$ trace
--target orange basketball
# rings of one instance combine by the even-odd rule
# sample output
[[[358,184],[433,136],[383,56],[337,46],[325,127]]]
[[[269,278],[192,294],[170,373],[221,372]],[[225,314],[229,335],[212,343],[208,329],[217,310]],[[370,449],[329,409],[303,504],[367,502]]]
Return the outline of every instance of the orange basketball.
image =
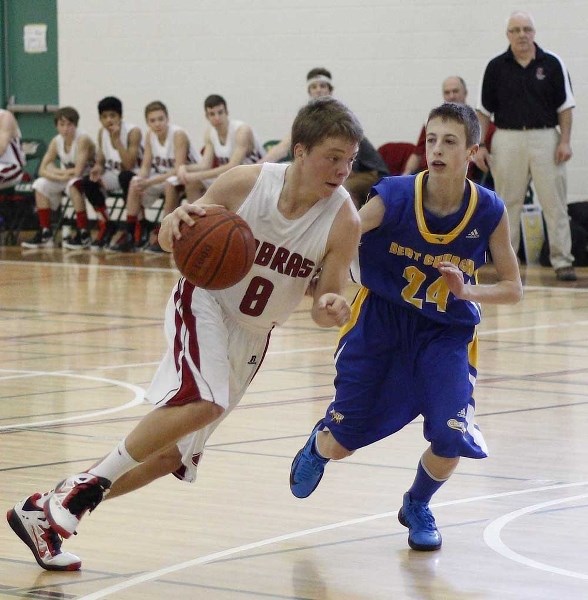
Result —
[[[221,207],[205,207],[206,215],[202,217],[193,216],[196,224],[190,227],[183,222],[180,229],[182,238],[173,242],[173,254],[177,267],[185,278],[197,287],[214,290],[227,288],[239,282],[250,270],[254,260],[256,247],[255,239],[249,225],[236,214]]]

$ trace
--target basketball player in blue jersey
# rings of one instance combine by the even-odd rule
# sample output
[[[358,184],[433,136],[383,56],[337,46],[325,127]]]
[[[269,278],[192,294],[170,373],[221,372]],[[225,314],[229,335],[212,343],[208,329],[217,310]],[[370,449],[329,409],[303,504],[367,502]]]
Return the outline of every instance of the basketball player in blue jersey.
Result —
[[[510,243],[508,219],[503,202],[495,193],[466,180],[466,170],[479,146],[480,126],[474,109],[464,104],[446,103],[432,110],[426,124],[426,153],[428,170],[412,176],[383,178],[373,189],[374,195],[360,211],[363,235],[359,250],[361,287],[352,305],[352,319],[343,327],[336,355],[335,396],[323,419],[318,422],[306,443],[293,460],[290,478],[291,493],[300,498],[308,497],[318,485],[329,459],[342,459],[357,450],[397,432],[419,415],[424,416],[424,436],[430,444],[419,461],[415,481],[405,495],[397,518],[409,530],[408,543],[412,549],[424,551],[440,549],[442,541],[429,505],[432,496],[455,470],[461,456],[480,459],[487,457],[485,441],[474,421],[474,389],[477,373],[477,346],[476,327],[480,320],[480,303],[517,303],[523,295],[517,260]],[[478,269],[485,263],[486,250],[490,250],[497,275],[497,283],[480,285],[477,280]]]

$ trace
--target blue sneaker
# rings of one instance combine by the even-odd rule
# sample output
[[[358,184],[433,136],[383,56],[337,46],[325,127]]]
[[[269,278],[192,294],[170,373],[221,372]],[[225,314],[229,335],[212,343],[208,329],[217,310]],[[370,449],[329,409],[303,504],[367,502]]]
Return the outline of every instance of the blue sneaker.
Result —
[[[418,551],[433,551],[439,549],[442,544],[442,538],[436,526],[435,520],[427,503],[413,500],[407,491],[403,497],[403,504],[398,513],[398,519],[401,524],[409,529],[408,543],[411,548]]]
[[[311,495],[318,485],[323,475],[325,465],[330,460],[321,457],[317,455],[314,449],[314,443],[316,435],[322,422],[322,418],[315,426],[311,434],[304,447],[296,455],[292,463],[290,477],[290,487],[293,495],[299,498],[305,498]]]

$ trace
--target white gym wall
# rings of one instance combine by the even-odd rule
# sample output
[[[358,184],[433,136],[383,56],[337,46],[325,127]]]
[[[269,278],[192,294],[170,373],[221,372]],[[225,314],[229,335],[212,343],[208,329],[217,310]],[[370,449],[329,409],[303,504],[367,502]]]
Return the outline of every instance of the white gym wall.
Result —
[[[203,101],[208,94],[219,93],[226,98],[231,116],[250,123],[263,141],[283,137],[297,110],[306,100],[305,74],[311,67],[324,66],[334,74],[335,94],[356,112],[375,147],[387,141],[415,141],[429,109],[441,102],[441,82],[447,75],[462,75],[469,87],[469,103],[476,106],[482,72],[488,60],[508,48],[505,33],[507,15],[515,9],[529,10],[536,19],[537,44],[560,55],[570,71],[576,100],[572,143],[575,155],[569,165],[569,200],[588,199],[588,184],[585,177],[588,160],[588,2],[584,0],[533,1],[427,0],[215,0],[58,0],[60,105],[73,105],[81,112],[80,128],[94,136],[98,127],[96,103],[103,96],[116,95],[123,101],[126,120],[144,126],[143,107],[156,98],[167,104],[172,122],[184,127],[200,146],[204,130]]]

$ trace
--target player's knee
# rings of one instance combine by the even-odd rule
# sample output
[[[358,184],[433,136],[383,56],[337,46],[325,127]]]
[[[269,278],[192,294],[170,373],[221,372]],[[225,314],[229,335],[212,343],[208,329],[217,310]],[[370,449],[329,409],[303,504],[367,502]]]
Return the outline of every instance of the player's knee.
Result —
[[[211,405],[211,411],[213,416],[213,420],[215,420],[221,416],[222,416],[225,410],[224,408],[216,404],[210,403],[212,402],[207,402],[207,404]]]
[[[156,467],[157,473],[162,474],[167,474],[172,473],[181,468],[182,464],[181,455],[176,445],[156,453],[151,459]]]
[[[204,400],[201,400],[196,402],[192,402],[186,405],[186,417],[191,420],[191,423],[194,431],[203,427],[211,423],[220,417],[224,412],[224,408],[212,402]]]
[[[181,454],[176,446],[162,456],[160,458],[162,470],[166,473],[172,473],[176,471],[182,467]]]

